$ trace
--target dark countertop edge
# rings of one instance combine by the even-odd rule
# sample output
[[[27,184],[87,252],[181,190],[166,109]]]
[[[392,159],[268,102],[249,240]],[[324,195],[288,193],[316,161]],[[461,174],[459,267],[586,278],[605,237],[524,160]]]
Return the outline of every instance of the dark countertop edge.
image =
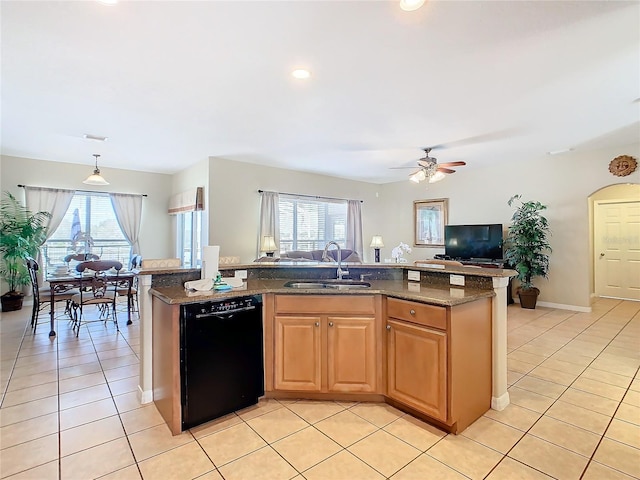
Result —
[[[196,303],[213,300],[219,300],[241,296],[259,295],[269,293],[295,295],[373,295],[380,294],[389,297],[421,302],[441,306],[453,306],[471,302],[483,298],[495,297],[495,292],[491,290],[466,289],[458,287],[439,287],[420,285],[420,292],[409,291],[408,284],[417,285],[412,282],[388,281],[372,281],[372,287],[364,290],[357,289],[351,290],[301,289],[288,288],[283,286],[286,280],[271,280],[267,282],[261,281],[255,281],[255,286],[215,293],[204,292],[195,294],[189,294],[181,287],[159,287],[150,289],[151,294],[168,304],[179,304]],[[460,298],[451,294],[455,292],[460,292]]]
[[[397,269],[435,272],[460,273],[467,275],[486,277],[512,277],[517,275],[516,271],[508,269],[474,267],[472,266],[447,266],[444,268],[439,268],[420,266],[415,266],[411,264],[379,263],[343,263],[346,267],[367,269],[376,268],[392,268]],[[218,267],[220,271],[249,269],[256,268],[281,269],[318,268],[327,268],[336,269],[337,263],[325,262],[258,262],[247,264],[225,264]],[[143,268],[133,271],[140,275],[166,274],[199,272],[201,268],[181,267],[161,267],[157,268]]]
[[[193,268],[191,267],[163,267],[151,268],[147,267],[133,270],[133,272],[139,275],[151,275],[168,274],[183,273],[200,272],[202,268],[198,267]]]

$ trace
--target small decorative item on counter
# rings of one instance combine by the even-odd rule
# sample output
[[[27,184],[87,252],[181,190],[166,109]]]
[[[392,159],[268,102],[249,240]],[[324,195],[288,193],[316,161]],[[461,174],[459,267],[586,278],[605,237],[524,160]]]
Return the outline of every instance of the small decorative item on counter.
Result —
[[[404,253],[411,253],[411,248],[406,244],[401,241],[398,246],[392,249],[391,256],[395,259],[396,263],[406,263],[406,259],[403,258]]]
[[[232,287],[223,281],[220,272],[218,272],[213,286],[213,289],[219,291],[229,290],[233,288]]]

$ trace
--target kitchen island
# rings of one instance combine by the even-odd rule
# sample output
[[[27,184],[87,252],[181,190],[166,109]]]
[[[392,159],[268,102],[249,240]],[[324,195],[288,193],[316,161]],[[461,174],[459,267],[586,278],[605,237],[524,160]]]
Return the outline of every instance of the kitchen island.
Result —
[[[392,265],[349,265],[353,277],[364,275],[371,286],[365,290],[293,289],[284,286],[291,279],[332,278],[336,268],[329,264],[311,266],[306,263],[302,265],[236,265],[221,269],[225,276],[242,269],[249,276],[242,288],[223,293],[207,292],[189,293],[180,286],[183,279],[174,286],[156,284],[141,295],[153,295],[153,311],[163,309],[176,319],[180,304],[258,294],[265,297],[265,385],[268,396],[294,396],[312,398],[358,395],[374,400],[385,400],[423,413],[451,431],[461,431],[484,408],[502,409],[509,403],[506,388],[506,284],[515,271],[461,267],[446,269]],[[437,392],[414,389],[409,377],[403,379],[403,356],[398,348],[412,341],[416,347],[428,346],[438,369],[429,373]],[[354,337],[357,345],[367,345],[360,353],[360,360],[351,363],[362,367],[349,370],[328,362],[327,355],[346,355],[352,350],[347,343],[342,345],[335,339]],[[277,339],[292,338],[293,333],[300,334],[298,341],[307,341],[317,357],[294,363],[286,361],[292,353],[291,346]],[[463,384],[472,384],[474,378],[482,377],[482,371],[464,377],[463,372],[473,372],[474,365],[482,365],[483,354],[488,360],[488,375],[483,382],[487,395],[470,395],[461,390]],[[472,414],[461,413],[466,407],[456,402],[459,398],[486,396],[483,406],[474,406]],[[464,277],[465,287],[449,286],[450,274]],[[142,311],[142,329],[155,328],[156,317],[147,325],[149,311]],[[486,345],[470,356],[448,355],[453,353],[473,350],[475,344]],[[487,339],[474,342],[464,331],[474,331],[475,340],[484,331]],[[419,272],[420,282],[408,281],[408,270]],[[177,277],[196,274],[182,269],[174,272]],[[144,354],[141,363],[149,363],[153,379],[153,362]],[[140,271],[142,275],[167,275],[171,273]],[[435,309],[423,314],[414,305]],[[361,313],[350,306],[355,304],[365,305]],[[142,301],[141,309],[149,309],[151,301]],[[387,363],[397,361],[393,368],[387,370]],[[141,394],[144,379],[141,365]]]

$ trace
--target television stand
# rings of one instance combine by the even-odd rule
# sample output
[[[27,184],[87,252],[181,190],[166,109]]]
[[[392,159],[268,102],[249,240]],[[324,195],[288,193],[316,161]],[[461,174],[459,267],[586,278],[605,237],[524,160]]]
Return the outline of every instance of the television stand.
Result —
[[[473,266],[477,266],[487,268],[504,268],[504,262],[500,261],[496,261],[476,259],[459,260],[464,265]]]

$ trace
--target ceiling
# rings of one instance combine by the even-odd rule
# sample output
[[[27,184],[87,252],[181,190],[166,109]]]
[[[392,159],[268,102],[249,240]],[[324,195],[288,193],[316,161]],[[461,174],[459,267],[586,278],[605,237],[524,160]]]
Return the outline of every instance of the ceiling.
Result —
[[[389,168],[415,165],[423,147],[439,145],[431,154],[443,162],[466,160],[465,172],[502,162],[531,161],[555,150],[604,148],[638,142],[640,130],[640,2],[582,1],[429,1],[417,12],[403,12],[396,1],[121,1],[113,7],[94,1],[1,1],[1,115],[2,155],[93,165],[92,153],[101,153],[100,166],[172,174],[211,156],[377,183],[405,180],[411,171]],[[289,74],[298,67],[311,69],[311,79],[300,81]],[[83,139],[83,133],[110,137],[104,143]]]

